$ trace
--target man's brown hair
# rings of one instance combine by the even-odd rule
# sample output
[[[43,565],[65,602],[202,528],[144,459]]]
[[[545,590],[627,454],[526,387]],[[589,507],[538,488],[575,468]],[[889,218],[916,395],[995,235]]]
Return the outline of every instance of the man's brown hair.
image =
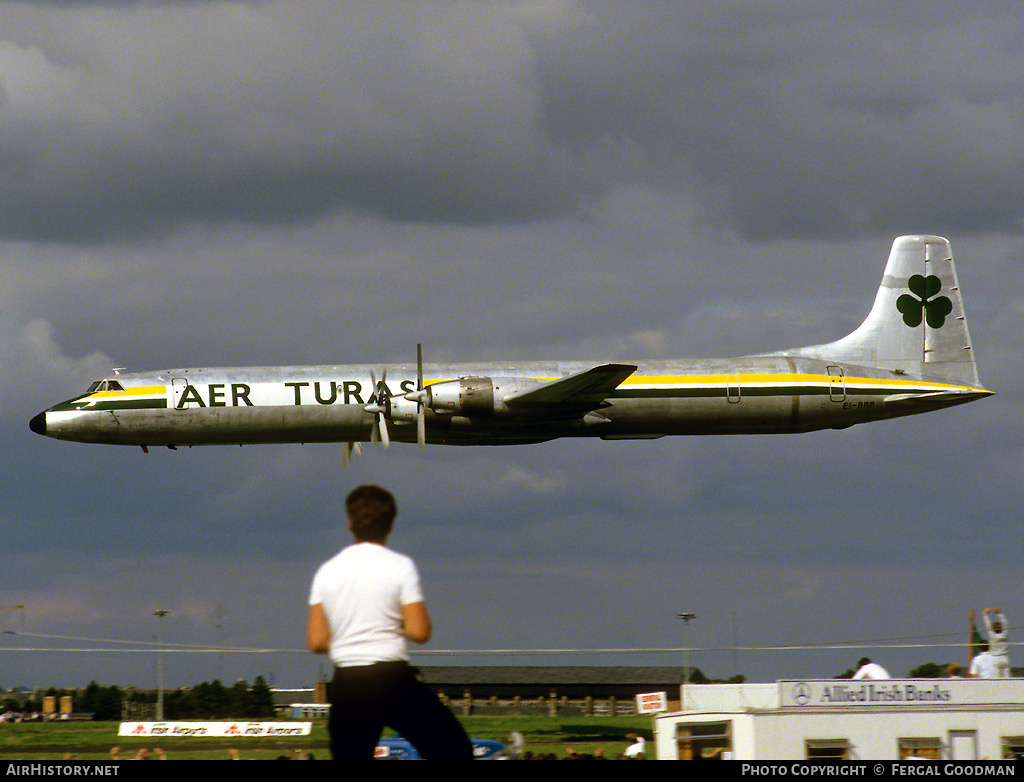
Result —
[[[390,534],[397,511],[395,500],[390,492],[376,485],[366,485],[355,488],[347,497],[346,506],[350,530],[357,539],[377,542],[382,541]]]

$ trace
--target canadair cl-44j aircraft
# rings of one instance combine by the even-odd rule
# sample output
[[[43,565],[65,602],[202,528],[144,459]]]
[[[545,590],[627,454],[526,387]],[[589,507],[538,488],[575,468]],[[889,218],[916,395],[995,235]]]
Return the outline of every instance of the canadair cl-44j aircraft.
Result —
[[[895,241],[873,307],[863,324],[837,342],[736,359],[646,361],[634,363],[553,362],[528,364],[424,365],[418,348],[416,365],[196,368],[114,375],[97,381],[83,394],[40,413],[29,423],[33,432],[64,440],[148,447],[301,442],[342,442],[344,460],[365,441],[477,445],[537,443],[563,437],[642,439],[674,435],[791,433],[833,428],[931,411],[975,400],[990,393],[980,384],[949,243],[938,236],[904,236]]]

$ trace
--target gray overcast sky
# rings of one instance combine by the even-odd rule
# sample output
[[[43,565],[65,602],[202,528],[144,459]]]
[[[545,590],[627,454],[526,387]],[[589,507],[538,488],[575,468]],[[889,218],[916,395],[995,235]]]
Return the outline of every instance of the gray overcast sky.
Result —
[[[3,436],[0,606],[26,605],[25,620],[2,613],[0,626],[45,636],[153,640],[156,607],[170,608],[163,635],[182,643],[301,649],[308,583],[317,564],[342,545],[343,494],[358,482],[384,482],[396,491],[401,511],[393,545],[419,560],[437,628],[431,648],[677,647],[684,642],[677,611],[696,610],[690,641],[706,648],[937,635],[922,648],[868,651],[897,675],[922,662],[960,660],[969,606],[999,605],[1021,627],[1021,395],[1010,370],[1024,362],[1020,281],[1024,250],[1024,17],[1019,2],[842,4],[743,0],[710,4],[613,2],[82,2],[0,2],[0,418]],[[561,442],[503,449],[375,448],[344,469],[336,445],[153,451],[59,443],[29,433],[28,418],[116,367],[411,361],[417,341],[436,360],[571,358],[608,360],[734,355],[827,341],[848,332],[868,310],[893,238],[902,233],[940,233],[952,239],[983,381],[998,395],[955,411],[805,436],[668,439],[650,442]],[[3,651],[0,685],[152,684],[152,656]],[[861,647],[851,651],[699,653],[690,658],[712,675],[754,678],[831,676],[854,664]],[[174,656],[167,670],[172,683],[268,674],[280,685],[307,685],[323,663],[306,654]],[[500,663],[682,664],[678,655],[485,660]],[[97,643],[3,636],[3,648],[98,647]]]

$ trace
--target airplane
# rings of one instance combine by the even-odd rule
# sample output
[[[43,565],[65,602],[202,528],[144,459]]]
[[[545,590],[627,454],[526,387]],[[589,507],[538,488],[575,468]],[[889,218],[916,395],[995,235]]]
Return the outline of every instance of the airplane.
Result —
[[[701,360],[655,360],[632,363],[559,362],[461,365],[423,364],[420,345],[416,363],[382,368],[368,365],[229,368],[187,368],[114,375],[95,381],[84,393],[41,412],[30,421],[31,431],[53,438],[90,443],[169,447],[227,444],[340,442],[344,461],[365,442],[463,445],[503,445],[537,443],[565,437],[598,437],[606,440],[651,439],[676,435],[801,433],[917,414],[961,404],[990,395],[979,380],[949,241],[937,236],[917,235],[896,238],[872,308],[863,323],[847,336],[829,343],[740,358]]]

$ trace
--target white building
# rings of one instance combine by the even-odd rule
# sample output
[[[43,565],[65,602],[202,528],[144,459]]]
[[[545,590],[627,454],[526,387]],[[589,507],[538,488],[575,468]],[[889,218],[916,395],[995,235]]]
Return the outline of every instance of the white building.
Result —
[[[813,759],[884,760],[923,758],[962,760],[1024,757],[1024,679],[914,679],[864,680],[834,679],[830,680],[782,681],[772,684],[688,685],[681,694],[682,711],[658,715],[655,721],[655,752],[658,759],[806,760]]]

